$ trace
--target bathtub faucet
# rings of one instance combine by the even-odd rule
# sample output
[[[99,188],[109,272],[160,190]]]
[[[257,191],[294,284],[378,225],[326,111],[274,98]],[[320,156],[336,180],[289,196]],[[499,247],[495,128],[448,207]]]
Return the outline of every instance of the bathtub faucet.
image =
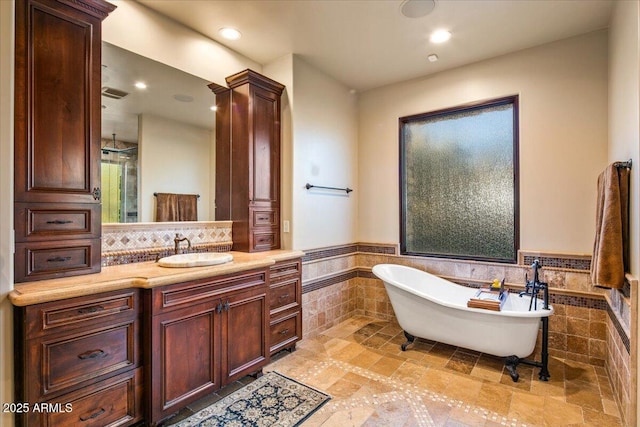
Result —
[[[538,294],[542,289],[543,293],[543,299],[544,309],[548,309],[548,287],[547,283],[539,281],[539,270],[541,267],[540,263],[538,259],[535,259],[532,266],[534,273],[534,277],[532,281],[529,281],[527,275],[525,275],[525,291],[519,293],[520,298],[524,295],[531,296],[531,301],[529,307],[530,312],[532,308],[537,311],[537,306]]]

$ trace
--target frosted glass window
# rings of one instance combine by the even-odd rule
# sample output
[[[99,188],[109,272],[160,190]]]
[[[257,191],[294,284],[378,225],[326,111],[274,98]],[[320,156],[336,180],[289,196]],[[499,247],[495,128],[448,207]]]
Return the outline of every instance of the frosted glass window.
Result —
[[[425,255],[515,263],[519,244],[518,196],[518,97],[514,96],[473,105],[400,118],[401,240],[402,254]]]

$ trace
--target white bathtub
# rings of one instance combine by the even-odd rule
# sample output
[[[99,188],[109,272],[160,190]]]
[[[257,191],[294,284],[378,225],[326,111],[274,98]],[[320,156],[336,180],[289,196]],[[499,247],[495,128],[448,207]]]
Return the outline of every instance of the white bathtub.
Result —
[[[500,312],[466,307],[467,301],[476,293],[476,289],[461,286],[426,272],[409,267],[392,264],[380,264],[373,267],[372,273],[383,281],[398,321],[405,332],[415,337],[428,339],[501,357],[514,356],[521,358],[529,356],[534,349],[542,317],[549,316],[554,312],[550,305],[548,310],[544,310],[542,300],[537,300],[537,310],[528,311],[531,297],[510,293]]]

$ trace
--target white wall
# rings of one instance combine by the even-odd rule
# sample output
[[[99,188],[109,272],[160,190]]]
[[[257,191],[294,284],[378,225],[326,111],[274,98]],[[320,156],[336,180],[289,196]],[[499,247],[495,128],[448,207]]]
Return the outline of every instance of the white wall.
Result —
[[[111,1],[118,7],[103,23],[103,40],[117,46],[168,65],[217,84],[224,85],[226,77],[248,68],[258,72],[262,70],[261,65],[176,22],[165,17],[138,3],[128,0]]]
[[[0,1],[0,77],[0,134],[0,201],[0,257],[0,403],[13,402],[13,365],[12,316],[12,307],[6,296],[13,287],[13,256],[12,252],[13,232],[13,217],[12,213],[13,205],[13,152],[13,70],[14,58],[13,54],[14,38],[14,2]],[[13,426],[13,414],[0,412],[0,426]]]
[[[352,243],[356,241],[357,196],[359,189],[357,178],[357,97],[351,93],[348,88],[310,65],[298,56],[293,55],[293,128],[292,191],[293,215],[291,224],[293,235],[293,249],[305,249]],[[344,192],[305,189],[305,183],[334,187],[349,187],[356,190],[349,195]]]
[[[600,31],[507,55],[427,77],[368,91],[360,95],[359,110],[359,192],[358,241],[399,243],[398,117],[441,109],[467,103],[518,94],[520,106],[520,249],[560,252],[590,253],[593,244],[595,221],[596,178],[607,161],[607,32]]]
[[[139,188],[140,196],[139,217],[142,222],[155,222],[155,201],[154,192],[173,193],[200,194],[198,205],[198,220],[211,220],[209,213],[211,190],[211,169],[212,131],[157,116],[146,114],[139,117],[139,135],[140,183]]]

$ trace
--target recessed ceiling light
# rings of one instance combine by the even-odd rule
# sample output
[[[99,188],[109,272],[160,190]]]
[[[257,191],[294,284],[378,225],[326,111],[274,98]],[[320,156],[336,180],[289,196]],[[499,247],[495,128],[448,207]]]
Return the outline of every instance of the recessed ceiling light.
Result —
[[[432,12],[436,5],[434,0],[404,0],[400,6],[400,10],[402,14],[406,17],[411,18],[419,18],[427,15]]]
[[[445,30],[437,30],[430,34],[430,41],[433,43],[442,43],[447,41],[451,38],[451,34],[449,31]]]
[[[436,54],[431,54],[427,56],[427,58],[429,61],[430,62],[434,62],[438,61],[439,58],[438,57]]]
[[[137,82],[133,85],[137,88],[140,89],[146,89],[147,87],[147,85],[143,82]]]
[[[233,28],[222,28],[219,30],[219,34],[224,38],[230,40],[237,40],[241,38],[241,33],[237,30]]]

